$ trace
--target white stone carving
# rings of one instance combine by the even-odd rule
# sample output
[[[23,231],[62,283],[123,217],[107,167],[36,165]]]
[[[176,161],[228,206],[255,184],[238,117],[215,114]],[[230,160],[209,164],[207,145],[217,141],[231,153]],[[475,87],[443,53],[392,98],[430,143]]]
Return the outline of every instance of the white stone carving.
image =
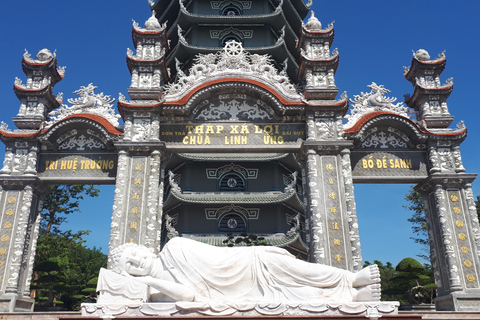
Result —
[[[379,148],[383,149],[390,148],[408,148],[407,143],[395,135],[391,133],[383,132],[385,131],[381,131],[371,135],[365,139],[362,143],[362,148]]]
[[[64,142],[60,145],[58,147],[59,150],[70,150],[83,151],[87,149],[91,150],[96,149],[102,149],[106,147],[102,142],[95,139],[91,136],[86,137],[86,136],[82,134],[83,135],[72,137],[68,140]]]
[[[226,43],[224,49],[216,54],[200,54],[196,56],[194,65],[190,68],[188,76],[178,72],[179,80],[175,83],[165,85],[164,89],[166,96],[166,100],[175,100],[179,98],[193,87],[197,86],[203,82],[222,77],[233,77],[252,78],[256,80],[270,84],[286,97],[297,100],[301,98],[296,89],[287,76],[279,74],[272,61],[269,55],[248,54],[240,43],[233,40]],[[180,28],[178,33],[181,35]]]
[[[257,120],[270,120],[272,116],[256,103],[249,105],[246,100],[232,99],[230,100],[220,100],[219,105],[211,103],[200,111],[196,118],[200,120],[210,121],[211,120],[246,120],[250,121]]]
[[[46,125],[47,128],[71,115],[84,113],[102,116],[114,126],[119,128],[119,121],[120,115],[116,114],[113,108],[113,102],[116,100],[108,95],[104,95],[104,93],[96,94],[93,91],[98,88],[91,83],[87,87],[81,86],[80,90],[73,91],[80,96],[80,98],[72,99],[68,99],[68,102],[73,105],[70,107],[64,104],[59,108],[49,113],[50,121]]]
[[[384,95],[391,91],[387,89],[382,85],[378,85],[373,81],[372,84],[367,86],[372,90],[368,93],[361,92],[361,95],[354,95],[354,99],[350,99],[350,101],[353,105],[349,114],[344,117],[349,121],[344,125],[344,129],[348,129],[354,126],[358,120],[368,113],[379,111],[388,111],[411,119],[410,109],[401,102],[394,104],[397,98],[388,98]]]
[[[99,279],[97,290],[100,292],[98,303],[104,303],[103,296],[123,296],[133,301],[146,299],[150,302],[169,302],[173,301],[215,303],[219,301],[236,304],[253,302],[278,303],[314,301],[331,301],[335,303],[363,302],[367,301],[378,302],[380,298],[380,275],[377,265],[370,266],[356,273],[319,264],[314,264],[297,259],[286,250],[270,246],[225,248],[212,246],[181,237],[174,237],[164,247],[157,257],[147,247],[131,244],[123,244],[111,252],[110,266],[112,270],[125,276],[122,281],[106,279]],[[144,290],[139,290],[141,285],[134,282],[146,284],[149,288],[147,298],[143,294]],[[123,286],[128,288],[128,298],[123,292]],[[131,293],[139,291],[138,295]]]

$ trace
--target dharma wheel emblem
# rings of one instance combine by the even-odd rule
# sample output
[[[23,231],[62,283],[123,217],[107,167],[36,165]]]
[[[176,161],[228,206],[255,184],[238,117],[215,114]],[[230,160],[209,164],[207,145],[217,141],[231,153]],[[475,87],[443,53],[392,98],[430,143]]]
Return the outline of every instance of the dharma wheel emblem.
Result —
[[[243,52],[243,47],[241,43],[234,40],[230,40],[232,41],[228,41],[225,45],[224,50],[227,56],[232,57],[236,57],[240,56]]]
[[[227,227],[230,229],[235,229],[238,225],[238,223],[236,219],[232,218],[230,218],[227,222]]]
[[[233,188],[237,186],[237,182],[236,179],[232,178],[229,178],[227,182],[228,187]]]

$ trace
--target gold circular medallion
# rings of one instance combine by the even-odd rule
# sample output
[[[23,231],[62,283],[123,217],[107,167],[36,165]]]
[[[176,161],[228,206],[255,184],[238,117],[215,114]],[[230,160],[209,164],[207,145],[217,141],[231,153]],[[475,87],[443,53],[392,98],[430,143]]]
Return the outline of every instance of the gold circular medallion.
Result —
[[[9,237],[7,235],[3,235],[0,239],[0,241],[5,242],[9,240]]]
[[[9,209],[4,213],[9,216],[13,215],[14,211],[11,209]]]
[[[16,200],[16,198],[14,197],[9,197],[8,199],[8,203],[11,204],[15,202]]]
[[[472,282],[476,280],[475,276],[471,275],[467,275],[467,281]]]

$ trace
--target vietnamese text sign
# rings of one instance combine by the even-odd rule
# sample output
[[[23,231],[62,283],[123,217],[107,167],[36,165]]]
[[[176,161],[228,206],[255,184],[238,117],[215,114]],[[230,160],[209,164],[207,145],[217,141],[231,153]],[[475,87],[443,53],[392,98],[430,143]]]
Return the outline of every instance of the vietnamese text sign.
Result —
[[[77,178],[116,178],[117,163],[118,155],[109,153],[100,153],[92,154],[80,153],[76,154],[56,153],[49,153],[47,154],[41,154],[39,160],[38,176],[42,178],[74,179]]]
[[[352,175],[357,181],[378,180],[384,179],[399,178],[393,180],[405,180],[412,179],[412,182],[424,178],[428,177],[427,166],[427,157],[426,152],[420,151],[352,151],[351,155]]]
[[[304,139],[305,135],[305,124],[299,123],[269,123],[265,124],[255,123],[207,123],[203,124],[162,124],[160,136],[161,140],[169,144],[185,146],[205,146],[209,145],[222,146],[242,145],[249,146],[258,146],[277,145],[294,144],[300,139]]]

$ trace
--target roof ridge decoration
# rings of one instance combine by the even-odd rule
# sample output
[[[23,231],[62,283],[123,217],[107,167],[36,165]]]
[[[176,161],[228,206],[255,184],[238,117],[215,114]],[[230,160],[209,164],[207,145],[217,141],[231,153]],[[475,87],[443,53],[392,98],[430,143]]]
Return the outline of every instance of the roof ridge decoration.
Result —
[[[446,59],[445,50],[439,54],[437,58],[432,60],[427,50],[423,49],[420,49],[416,51],[412,50],[413,56],[413,58],[421,63],[426,64],[435,64],[440,62]],[[406,75],[410,70],[411,66],[403,66],[404,71],[404,75]]]
[[[68,105],[62,104],[60,108],[54,110],[49,113],[50,118],[50,122],[47,123],[45,127],[47,129],[69,116],[77,114],[84,114],[84,113],[97,115],[103,117],[113,125],[117,130],[120,126],[118,120],[121,115],[116,114],[113,105],[115,98],[113,98],[109,95],[104,95],[104,93],[96,94],[94,92],[98,87],[91,83],[86,87],[81,85],[80,89],[73,92],[79,95],[81,97],[74,99],[68,99],[68,102],[73,105],[70,108]]]
[[[361,92],[360,95],[356,95],[349,101],[353,104],[349,114],[344,117],[349,121],[344,125],[344,129],[350,129],[365,115],[373,112],[382,111],[388,111],[405,117],[411,119],[411,113],[412,111],[401,102],[394,104],[397,99],[396,97],[390,98],[385,97],[385,93],[392,92],[384,87],[384,85],[378,85],[374,82],[371,83],[373,84],[366,86],[372,90],[368,93]]]
[[[166,100],[175,101],[181,97],[194,87],[204,82],[212,80],[212,78],[229,77],[256,78],[258,80],[275,87],[282,95],[291,99],[300,100],[301,96],[297,91],[296,87],[287,76],[277,70],[270,55],[251,54],[245,51],[241,43],[234,40],[225,43],[224,49],[216,53],[204,54],[198,54],[195,58],[195,64],[189,69],[189,76],[180,71],[178,82],[165,85],[164,90],[166,96]]]
[[[166,29],[167,27],[167,21],[162,24],[160,24],[155,16],[156,13],[155,10],[152,10],[152,16],[148,19],[146,21],[143,28],[140,27],[138,22],[137,22],[133,19],[132,18],[132,23],[134,30],[141,33],[154,31],[155,32],[160,32]]]
[[[23,55],[24,60],[32,64],[38,64],[45,65],[49,63],[56,58],[56,51],[53,53],[49,50],[45,48],[37,52],[36,59],[31,58],[31,54],[25,48],[25,51]],[[56,67],[56,69],[59,74],[59,75],[63,76],[65,72],[66,66],[62,66],[64,67]]]

